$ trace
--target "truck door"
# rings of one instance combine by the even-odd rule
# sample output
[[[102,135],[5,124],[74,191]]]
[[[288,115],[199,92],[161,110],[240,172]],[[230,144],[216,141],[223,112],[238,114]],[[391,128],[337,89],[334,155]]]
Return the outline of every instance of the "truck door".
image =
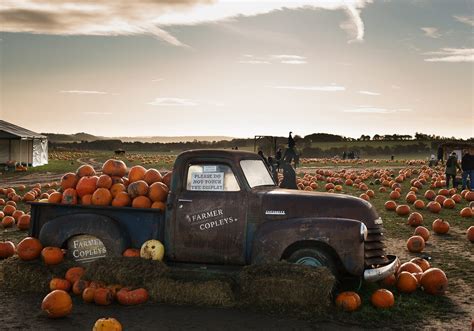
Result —
[[[173,242],[172,257],[174,261],[216,264],[245,264],[245,240],[247,201],[246,192],[239,183],[230,164],[220,163],[207,163],[195,162],[188,165],[184,178],[185,182],[181,192],[177,192],[174,204],[174,221],[171,226],[173,227]]]

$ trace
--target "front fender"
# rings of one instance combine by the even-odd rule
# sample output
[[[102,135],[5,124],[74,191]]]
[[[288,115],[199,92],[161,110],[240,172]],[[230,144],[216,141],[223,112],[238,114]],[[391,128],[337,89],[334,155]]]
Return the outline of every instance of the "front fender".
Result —
[[[257,264],[277,261],[281,259],[285,251],[290,245],[303,241],[313,241],[325,244],[333,249],[337,256],[348,273],[355,275],[362,275],[364,271],[364,243],[360,237],[360,222],[356,220],[336,218],[300,218],[296,219],[269,221],[264,223],[258,228],[252,244],[251,261],[252,264]]]
[[[106,216],[95,214],[82,214],[66,215],[58,217],[48,222],[42,227],[38,238],[44,246],[62,247],[68,239],[76,235],[86,234],[94,236],[100,239],[106,247],[108,256],[121,256],[124,250],[129,247],[130,243],[129,237],[126,231],[119,226],[116,221]]]

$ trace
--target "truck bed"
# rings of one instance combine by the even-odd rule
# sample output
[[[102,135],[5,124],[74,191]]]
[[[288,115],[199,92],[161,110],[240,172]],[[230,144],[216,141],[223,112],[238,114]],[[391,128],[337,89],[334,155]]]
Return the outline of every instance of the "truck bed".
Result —
[[[107,238],[110,240],[125,240],[125,244],[130,248],[140,248],[145,241],[152,239],[156,239],[163,242],[164,237],[165,219],[165,213],[158,209],[153,209],[122,207],[96,206],[71,205],[42,203],[38,203],[32,202],[31,204],[31,225],[29,231],[29,235],[36,238],[40,237],[42,228],[50,222],[54,221],[58,222],[58,217],[61,224],[61,230],[64,226],[65,232],[69,228],[77,227],[81,222],[85,223],[88,219],[88,214],[92,218],[97,216],[110,219],[110,222],[119,228],[120,232],[125,235],[121,238]],[[64,232],[55,234],[48,233],[49,241],[58,242],[54,240],[54,236],[64,236]],[[44,245],[50,245],[50,242],[45,242]]]

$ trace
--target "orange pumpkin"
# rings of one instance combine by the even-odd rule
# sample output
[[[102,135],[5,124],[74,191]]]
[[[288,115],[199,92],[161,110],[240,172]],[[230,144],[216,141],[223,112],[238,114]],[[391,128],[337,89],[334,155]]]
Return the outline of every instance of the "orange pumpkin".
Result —
[[[77,203],[77,193],[75,189],[73,188],[69,188],[65,190],[64,190],[61,203],[63,204],[76,205]]]
[[[60,192],[54,192],[50,194],[48,198],[48,203],[57,203],[57,204],[61,203],[62,199],[62,193]]]
[[[62,290],[68,292],[71,288],[71,284],[68,280],[59,278],[54,278],[50,281],[49,286],[51,291],[58,290]]]
[[[474,226],[470,226],[467,231],[466,234],[467,238],[470,242],[474,242]]]
[[[12,227],[15,223],[15,218],[14,220],[13,216],[4,216],[4,217],[1,222],[2,227],[4,228],[8,228]]]
[[[85,271],[86,270],[82,267],[71,267],[73,268],[69,268],[66,273],[65,278],[73,284],[75,282],[80,279],[84,275]]]
[[[58,318],[66,316],[70,314],[72,310],[72,300],[69,294],[62,290],[54,290],[45,297],[42,302],[41,309],[46,313],[48,317],[53,318]]]
[[[111,193],[114,198],[116,197],[118,193],[122,192],[126,192],[126,190],[125,186],[121,183],[114,183],[110,189],[110,191]]]
[[[474,191],[467,191],[464,196],[464,199],[468,201],[468,202],[473,201],[474,201]]]
[[[375,307],[385,309],[389,308],[393,306],[395,301],[394,298],[393,294],[389,290],[383,289],[377,289],[371,296],[371,302]]]
[[[92,203],[93,205],[102,206],[107,206],[111,204],[112,200],[112,195],[108,189],[104,188],[99,188],[93,193],[92,198]]]
[[[131,202],[131,200],[127,192],[118,192],[112,201],[112,206],[119,207],[123,207],[130,206]]]
[[[95,170],[94,169],[91,165],[82,165],[77,169],[76,174],[79,178],[81,178],[87,176],[95,176],[96,174]]]
[[[430,231],[425,227],[421,226],[419,226],[415,229],[414,234],[422,237],[425,241],[425,242],[429,240],[430,235]]]
[[[423,238],[420,236],[411,236],[407,241],[407,248],[410,252],[417,253],[422,252],[425,246],[425,242]]]
[[[80,203],[83,205],[92,205],[92,196],[91,194],[88,194],[84,195],[84,196],[80,198]]]
[[[12,215],[12,216],[16,222],[18,221],[21,216],[25,214],[22,210],[15,210],[15,211]]]
[[[441,210],[441,204],[435,201],[432,201],[428,203],[427,208],[430,212],[435,213],[439,213]]]
[[[163,178],[161,174],[158,170],[151,168],[147,170],[146,169],[143,180],[149,185],[151,185],[156,182],[161,182]]]
[[[17,253],[20,259],[27,261],[33,260],[39,257],[43,248],[42,244],[41,243],[38,239],[31,237],[27,237],[20,241],[20,242],[17,247]]]
[[[406,196],[406,202],[409,203],[413,204],[417,199],[417,196],[416,195],[412,193],[408,193]]]
[[[394,200],[398,200],[400,197],[400,192],[396,191],[392,191],[389,195],[390,199]]]
[[[405,271],[405,272],[414,273],[418,273],[423,271],[420,266],[410,261],[411,262],[406,262],[401,265],[397,271],[398,274]]]
[[[96,289],[95,287],[86,287],[82,293],[82,297],[84,301],[85,302],[90,303],[94,302],[94,297]]]
[[[122,255],[125,257],[140,257],[140,250],[135,248],[129,248],[125,250]]]
[[[5,241],[7,242],[0,242],[0,259],[4,259],[13,256],[15,253],[15,247],[14,243],[10,241]]]
[[[154,202],[159,201],[163,202],[166,201],[168,194],[169,190],[167,186],[161,182],[157,182],[152,184],[149,188],[148,197]]]
[[[75,281],[72,287],[72,292],[76,295],[82,295],[82,294],[87,287],[89,286],[89,282],[81,279],[80,279],[76,281]]]
[[[432,224],[432,228],[435,233],[438,234],[445,234],[449,232],[450,226],[449,222],[445,221],[441,219],[436,219]]]
[[[166,209],[166,205],[165,203],[160,201],[155,201],[157,202],[153,202],[151,206],[152,209],[161,209],[159,210],[164,211]]]
[[[445,199],[443,203],[443,207],[447,209],[453,209],[455,207],[456,203],[453,199],[449,198],[447,199]]]
[[[172,171],[170,171],[166,173],[163,177],[163,178],[162,182],[169,188],[171,184],[172,179],[172,175],[173,175]]]
[[[151,208],[152,202],[148,197],[144,196],[139,196],[132,200],[132,207],[137,208]]]
[[[359,295],[355,292],[349,291],[348,291],[340,293],[336,298],[335,302],[337,307],[345,311],[354,311],[358,309],[361,305],[361,300]]]
[[[103,188],[110,189],[112,186],[113,182],[111,177],[105,174],[104,174],[100,176],[99,177],[96,185],[98,189],[99,188]]]
[[[413,206],[417,209],[424,209],[425,205],[425,203],[421,200],[417,199],[419,200],[416,200],[413,204]]]
[[[397,281],[397,288],[400,292],[405,293],[411,293],[417,290],[418,284],[417,278],[411,273],[406,271],[402,271],[398,276]]]
[[[132,183],[137,181],[144,180],[144,175],[145,177],[146,170],[143,166],[137,165],[132,167],[131,167],[128,175],[129,183]]]
[[[16,207],[12,205],[8,204],[3,208],[3,211],[4,215],[8,216],[12,216],[15,211],[16,211]]]
[[[396,207],[396,211],[397,215],[401,216],[408,215],[410,212],[410,207],[407,205],[400,205]]]
[[[447,288],[448,284],[448,280],[445,274],[441,269],[435,268],[430,268],[424,272],[421,278],[421,285],[424,291],[429,294],[438,295],[444,294]]]
[[[63,191],[70,188],[75,188],[79,179],[74,173],[66,173],[61,179],[61,183],[60,185]]]
[[[93,327],[92,331],[122,331],[122,326],[119,321],[114,318],[99,318],[95,323]]]
[[[388,210],[392,211],[396,209],[397,205],[395,201],[394,201],[388,200],[390,201],[386,201],[384,205],[386,210]]]
[[[64,254],[62,250],[60,248],[56,247],[46,247],[41,251],[41,255],[43,262],[47,265],[54,265],[58,264],[62,262],[64,258]]]
[[[143,180],[140,180],[130,183],[127,189],[129,196],[133,199],[139,196],[145,196],[148,194],[149,188],[148,184],[144,181]]]
[[[87,176],[80,178],[80,179],[77,184],[76,189],[78,197],[82,197],[89,194],[93,194],[97,187],[98,177],[96,176]]]
[[[120,304],[125,305],[135,305],[143,303],[147,301],[148,299],[148,293],[146,289],[142,288],[137,289],[133,290],[130,290],[126,288],[124,288],[117,292],[117,300]]]
[[[423,222],[423,217],[420,213],[416,212],[414,212],[410,214],[407,221],[409,225],[413,227],[420,226]]]
[[[125,176],[125,175],[127,171],[127,167],[125,163],[123,161],[119,160],[109,159],[103,164],[102,171],[103,173],[112,177],[114,176],[121,177]]]
[[[386,288],[387,287],[393,287],[396,283],[396,276],[393,274],[390,275],[384,278],[381,282],[382,286]]]
[[[463,217],[468,218],[474,216],[474,214],[473,210],[469,207],[467,207],[463,208],[460,212],[460,216]]]
[[[428,261],[424,259],[419,257],[416,257],[412,259],[409,261],[417,265],[421,268],[422,272],[423,272],[430,268],[431,267],[429,262]]]
[[[113,301],[113,294],[111,290],[107,288],[97,288],[94,293],[94,302],[99,305],[110,305]]]

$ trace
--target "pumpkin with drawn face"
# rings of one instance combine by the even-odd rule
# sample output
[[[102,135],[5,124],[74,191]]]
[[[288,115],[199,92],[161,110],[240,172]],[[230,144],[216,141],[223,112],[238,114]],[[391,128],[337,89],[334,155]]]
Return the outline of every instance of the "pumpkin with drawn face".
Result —
[[[146,259],[150,259],[160,261],[162,261],[164,254],[164,247],[163,245],[160,241],[156,240],[147,240],[142,246],[140,252],[140,257]]]

